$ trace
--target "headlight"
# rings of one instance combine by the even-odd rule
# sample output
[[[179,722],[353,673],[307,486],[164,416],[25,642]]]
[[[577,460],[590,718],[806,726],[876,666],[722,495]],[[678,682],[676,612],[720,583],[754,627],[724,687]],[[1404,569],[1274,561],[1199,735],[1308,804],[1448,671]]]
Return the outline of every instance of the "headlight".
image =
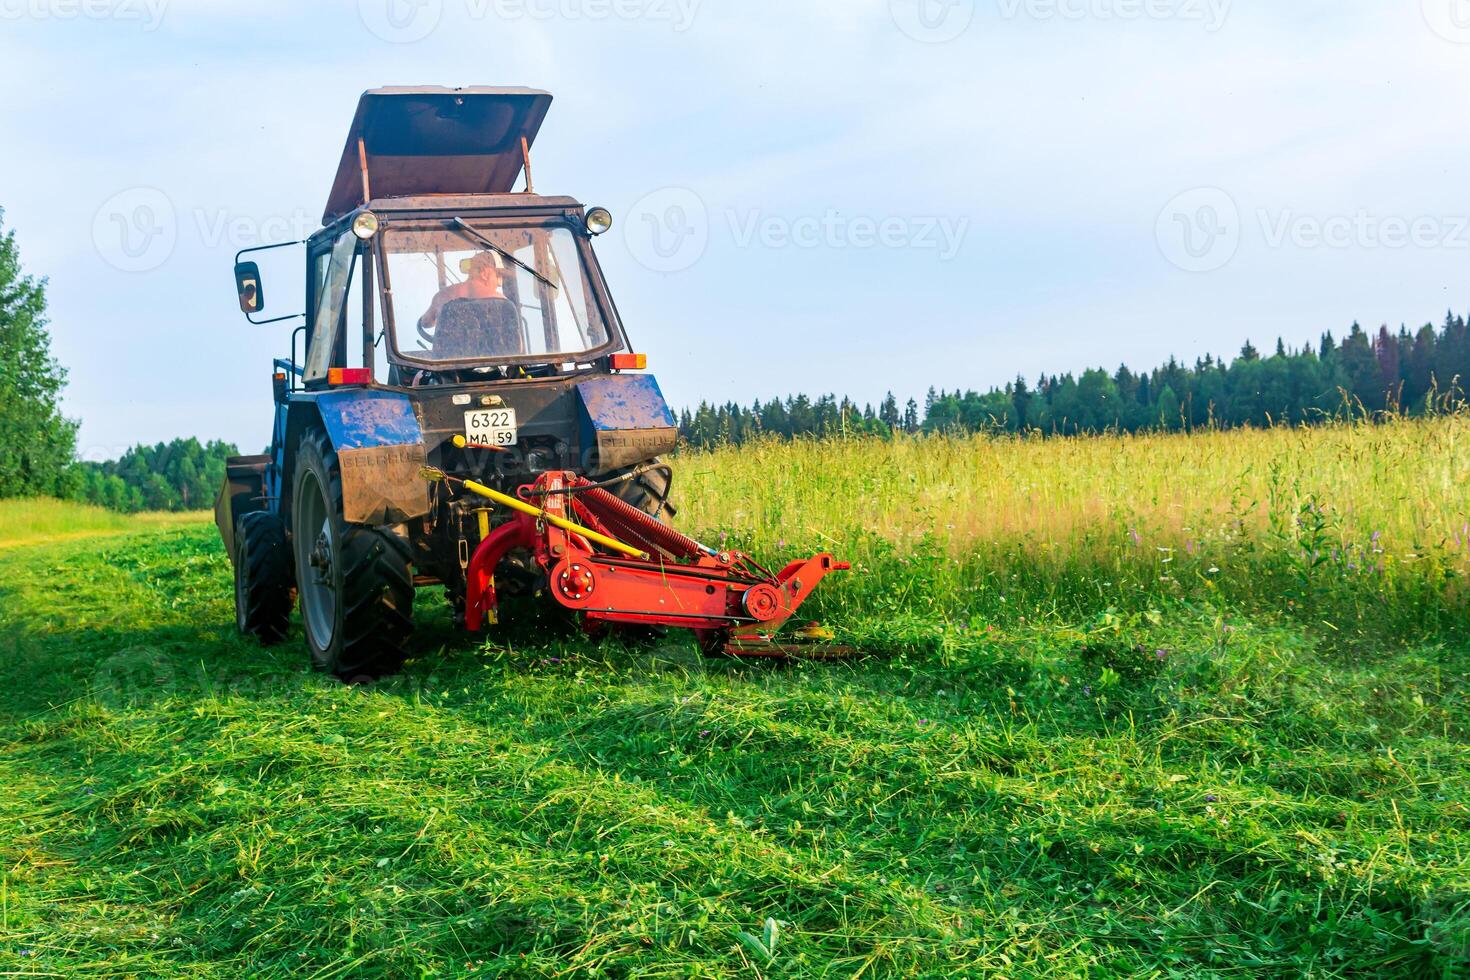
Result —
[[[372,211],[362,211],[354,219],[351,226],[353,234],[359,239],[364,241],[373,237],[379,229],[379,219]]]
[[[613,224],[612,214],[604,207],[594,207],[587,212],[585,218],[585,224],[588,232],[592,235],[600,235],[610,230]]]

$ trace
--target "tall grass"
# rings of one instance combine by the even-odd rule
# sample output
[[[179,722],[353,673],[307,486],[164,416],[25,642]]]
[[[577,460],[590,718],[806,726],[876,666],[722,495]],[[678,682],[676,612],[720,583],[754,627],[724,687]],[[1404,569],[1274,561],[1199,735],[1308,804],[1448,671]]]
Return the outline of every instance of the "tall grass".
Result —
[[[0,545],[21,540],[46,538],[73,533],[122,530],[131,525],[129,517],[99,507],[60,501],[48,498],[0,499]]]
[[[693,532],[775,556],[818,546],[856,561],[860,573],[824,592],[846,616],[893,609],[893,596],[945,617],[1074,615],[1174,601],[1237,601],[1331,620],[1335,629],[1455,628],[1468,611],[1459,582],[1470,566],[1470,417],[1454,417],[1288,428],[1050,439],[977,436],[762,443],[685,454],[679,459],[681,523]]]
[[[38,497],[0,500],[0,547],[65,537],[184,525],[204,519],[203,513],[183,514],[150,514],[126,515],[88,504]]]

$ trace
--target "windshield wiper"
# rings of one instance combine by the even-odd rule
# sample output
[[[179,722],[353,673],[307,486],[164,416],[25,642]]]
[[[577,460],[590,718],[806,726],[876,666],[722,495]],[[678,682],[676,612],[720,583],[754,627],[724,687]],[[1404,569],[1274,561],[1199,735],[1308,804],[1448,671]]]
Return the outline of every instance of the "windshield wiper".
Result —
[[[495,252],[527,272],[552,289],[560,289],[557,285],[533,268],[522,262],[509,252],[499,247],[460,218],[456,217],[448,221],[479,243]]]

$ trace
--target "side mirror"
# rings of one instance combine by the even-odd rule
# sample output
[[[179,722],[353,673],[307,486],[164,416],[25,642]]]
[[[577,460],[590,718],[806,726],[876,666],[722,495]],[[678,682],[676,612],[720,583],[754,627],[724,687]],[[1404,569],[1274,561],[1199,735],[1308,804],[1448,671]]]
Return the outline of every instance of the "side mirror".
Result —
[[[248,316],[261,311],[264,306],[264,298],[258,265],[254,262],[239,262],[233,267],[241,312]]]

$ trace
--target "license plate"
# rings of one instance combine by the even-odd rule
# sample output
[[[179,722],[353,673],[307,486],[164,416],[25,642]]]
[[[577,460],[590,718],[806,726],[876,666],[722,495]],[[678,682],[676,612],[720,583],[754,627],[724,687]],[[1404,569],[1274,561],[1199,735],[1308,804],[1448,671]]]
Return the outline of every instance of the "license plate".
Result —
[[[465,412],[465,438],[468,445],[503,447],[516,445],[517,441],[517,426],[516,413],[513,408],[492,408],[472,410]]]

